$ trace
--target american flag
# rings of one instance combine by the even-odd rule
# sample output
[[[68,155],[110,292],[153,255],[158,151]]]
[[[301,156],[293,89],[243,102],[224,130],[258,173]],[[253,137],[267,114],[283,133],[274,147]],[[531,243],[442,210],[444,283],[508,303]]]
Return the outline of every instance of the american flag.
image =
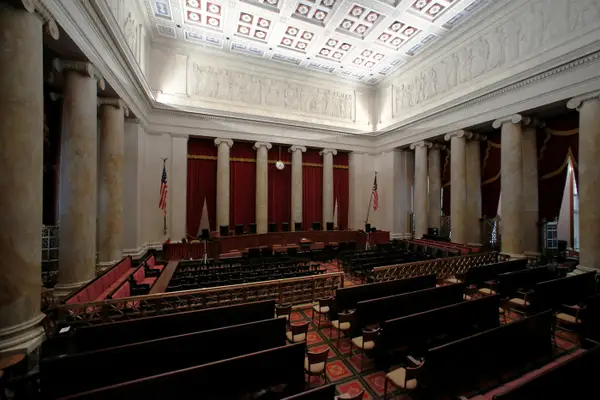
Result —
[[[163,162],[163,168],[161,181],[159,207],[163,212],[166,216],[167,208],[167,195],[168,191],[167,178],[166,166]]]
[[[376,211],[378,207],[378,201],[377,182],[377,175],[375,175],[374,180],[372,192],[373,202],[373,211]]]

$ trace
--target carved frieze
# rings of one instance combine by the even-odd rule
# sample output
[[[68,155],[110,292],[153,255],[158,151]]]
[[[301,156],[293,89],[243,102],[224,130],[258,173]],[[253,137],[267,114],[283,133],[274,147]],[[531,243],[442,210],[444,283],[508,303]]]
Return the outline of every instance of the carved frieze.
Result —
[[[575,33],[596,25],[600,19],[600,0],[539,0],[532,2],[526,2],[511,18],[505,19],[503,23],[473,39],[429,66],[407,74],[407,78],[401,80],[394,84],[394,117],[400,113],[436,97],[467,84],[474,79],[501,67],[505,68],[540,52],[549,44],[563,42]]]
[[[192,97],[213,99],[246,104],[253,107],[259,107],[296,113],[319,115],[323,117],[354,121],[354,94],[350,93],[298,84],[281,79],[256,75],[252,73],[201,64],[189,59],[188,66],[188,96]]]

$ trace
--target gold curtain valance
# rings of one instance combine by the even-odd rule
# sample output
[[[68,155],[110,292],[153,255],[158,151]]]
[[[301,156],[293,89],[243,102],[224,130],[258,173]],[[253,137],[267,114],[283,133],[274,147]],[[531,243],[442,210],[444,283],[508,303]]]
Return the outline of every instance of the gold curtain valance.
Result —
[[[487,142],[487,147],[485,152],[484,159],[482,163],[481,172],[482,176],[483,176],[487,163],[489,157],[489,153],[491,149],[492,148],[496,148],[500,149],[501,148],[501,144],[493,142],[487,139],[486,144]]]
[[[212,160],[216,161],[218,156],[198,155],[188,155],[188,159],[201,160]],[[247,158],[230,157],[230,162],[244,162],[255,163],[257,159]],[[303,166],[314,167],[318,167],[322,168],[324,164],[316,163],[303,163]],[[345,165],[335,165],[334,163],[333,168],[336,169],[349,169],[349,166]],[[274,164],[278,161],[274,160],[268,160],[268,164]],[[291,161],[282,161],[286,165],[291,165]]]
[[[544,140],[543,144],[540,149],[538,160],[540,161],[543,159],[547,144],[552,137],[553,136],[571,136],[579,133],[579,128],[574,129],[565,131],[554,130],[549,128],[545,128],[546,136]]]
[[[574,156],[570,147],[569,146],[567,153],[567,154],[563,162],[560,167],[553,171],[541,177],[540,180],[544,180],[552,178],[562,173],[562,172],[567,166],[570,160],[572,162],[573,166],[573,167],[578,169],[578,164],[575,160]]]
[[[496,175],[491,178],[488,179],[482,182],[482,186],[485,185],[492,183],[499,179],[501,176],[501,171],[499,171]]]

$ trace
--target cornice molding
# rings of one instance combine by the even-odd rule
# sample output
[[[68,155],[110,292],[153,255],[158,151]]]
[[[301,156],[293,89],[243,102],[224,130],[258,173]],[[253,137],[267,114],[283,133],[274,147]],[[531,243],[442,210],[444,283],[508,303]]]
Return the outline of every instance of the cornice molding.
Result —
[[[410,149],[413,150],[418,147],[425,147],[428,149],[430,149],[432,147],[432,143],[428,141],[421,141],[413,143],[410,145]]]
[[[599,99],[600,97],[600,91],[597,91],[589,93],[579,96],[575,97],[571,99],[567,102],[567,108],[579,110],[580,106],[586,101],[594,99]]]
[[[253,147],[254,150],[258,150],[260,147],[264,147],[268,150],[272,149],[272,144],[268,142],[256,142]]]
[[[221,144],[225,144],[230,148],[232,147],[234,142],[233,141],[232,139],[220,138],[216,138],[214,141],[215,146],[219,147]]]
[[[307,148],[304,146],[292,145],[288,150],[288,152],[292,152],[299,151],[302,153],[306,152]]]
[[[171,136],[174,138],[180,139],[184,139],[188,140],[189,138],[189,134],[181,133],[171,133]]]

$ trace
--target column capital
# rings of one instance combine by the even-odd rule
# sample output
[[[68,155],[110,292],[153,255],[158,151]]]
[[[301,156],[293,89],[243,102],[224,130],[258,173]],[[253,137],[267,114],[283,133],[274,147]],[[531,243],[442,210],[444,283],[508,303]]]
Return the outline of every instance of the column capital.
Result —
[[[472,135],[469,139],[469,140],[474,141],[483,141],[487,140],[487,136],[480,134],[472,134]]]
[[[98,98],[98,106],[111,106],[115,108],[123,110],[125,118],[129,116],[129,109],[126,104],[122,99],[116,98],[109,98],[102,97]]]
[[[52,62],[52,67],[54,71],[61,73],[65,71],[76,71],[97,80],[99,89],[104,91],[105,87],[105,83],[103,78],[99,71],[97,70],[91,62],[87,62],[66,60],[62,60],[56,57]]]
[[[431,149],[445,150],[446,148],[446,146],[442,144],[438,143],[432,143]]]
[[[217,146],[217,147],[222,144],[226,144],[230,149],[233,145],[233,141],[231,139],[221,138],[216,138],[214,141],[215,146]]]
[[[256,142],[253,147],[255,151],[256,149],[257,151],[260,147],[264,147],[268,150],[270,150],[272,148],[272,144],[268,142]]]
[[[432,147],[432,143],[427,141],[418,141],[420,142],[413,143],[410,145],[410,149],[413,150],[417,147],[423,147],[430,148]]]
[[[526,121],[524,121],[524,125],[528,127],[535,128],[542,128],[546,126],[546,122],[536,118],[528,118],[528,120]]]
[[[40,17],[44,24],[44,32],[55,40],[59,38],[60,34],[59,28],[50,12],[42,2],[41,0],[19,0],[25,10],[30,13],[36,13]]]
[[[337,155],[337,150],[333,149],[324,149],[320,151],[319,154],[320,155],[322,156],[330,153],[334,155]]]
[[[499,129],[505,123],[510,123],[517,124],[521,122],[525,124],[529,123],[530,119],[529,117],[524,117],[520,114],[515,114],[503,117],[502,117],[495,120],[492,125],[494,129]]]
[[[288,149],[288,153],[289,152],[301,151],[303,154],[307,150],[305,146],[293,145]]]
[[[472,137],[473,135],[472,133],[466,130],[458,130],[453,132],[449,133],[444,136],[444,140],[449,141],[450,141],[452,137],[463,138],[468,139]]]
[[[567,108],[571,109],[575,109],[579,111],[580,106],[586,101],[589,100],[596,99],[600,99],[600,91],[597,91],[589,93],[579,96],[575,97],[571,99],[567,102]]]

